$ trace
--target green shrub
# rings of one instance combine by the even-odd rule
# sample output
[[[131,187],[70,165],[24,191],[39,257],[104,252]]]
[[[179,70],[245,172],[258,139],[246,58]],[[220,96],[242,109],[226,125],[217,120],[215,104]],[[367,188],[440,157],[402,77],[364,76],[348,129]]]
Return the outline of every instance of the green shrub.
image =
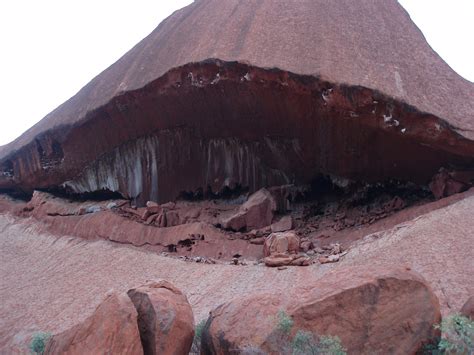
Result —
[[[293,326],[294,323],[291,317],[286,314],[287,313],[282,310],[280,310],[277,315],[277,330],[281,332],[281,333],[285,335],[289,335]]]
[[[294,325],[293,319],[283,311],[279,311],[277,315],[277,324],[276,328],[277,334],[280,334],[280,342],[281,350],[285,353],[291,353],[294,355],[345,355],[346,351],[343,347],[339,338],[331,336],[314,336],[311,332],[300,330],[296,332],[295,336],[291,340],[291,331]]]
[[[291,346],[293,355],[302,355],[319,354],[317,344],[312,333],[310,332],[299,330],[295,335],[292,342]]]
[[[43,332],[38,332],[34,334],[33,335],[33,336],[29,347],[32,353],[37,354],[43,354],[45,350],[47,343],[52,334]]]
[[[441,324],[436,326],[436,328],[440,329],[442,333],[442,337],[438,345],[438,349],[443,353],[448,354],[474,354],[474,322],[468,318],[458,314],[455,314],[442,320]]]
[[[201,320],[195,327],[195,332],[191,350],[192,355],[193,354],[200,354],[201,346],[201,340],[202,334],[206,324],[206,320]]]
[[[342,345],[340,338],[336,336],[321,336],[319,340],[319,348],[320,354],[337,355],[344,355],[346,354],[346,350]]]
[[[339,338],[331,336],[320,336],[318,341],[311,332],[299,330],[293,339],[292,344],[292,351],[293,355],[346,355],[346,349],[344,349]]]

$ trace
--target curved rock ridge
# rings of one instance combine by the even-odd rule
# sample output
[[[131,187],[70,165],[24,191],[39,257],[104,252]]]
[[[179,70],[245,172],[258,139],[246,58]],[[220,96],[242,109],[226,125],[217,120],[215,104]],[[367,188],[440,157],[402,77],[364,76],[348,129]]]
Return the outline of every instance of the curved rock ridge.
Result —
[[[244,61],[259,67],[275,67],[300,74],[319,75],[330,81],[370,87],[403,100],[419,109],[445,118],[467,136],[473,137],[474,85],[457,75],[430,47],[421,32],[411,20],[408,14],[396,0],[389,0],[382,3],[366,0],[329,2],[322,0],[292,0],[276,2],[272,0],[252,0],[243,2],[238,0],[199,0],[173,14],[115,63],[101,73],[69,100],[58,107],[16,141],[0,150],[2,157],[32,141],[35,136],[52,128],[80,121],[91,111],[105,104],[119,93],[139,88],[161,76],[171,69],[192,62],[197,62],[210,58]]]
[[[435,116],[420,112],[408,105],[367,88],[332,84],[311,76],[302,76],[276,69],[268,70],[241,63],[209,60],[177,68],[143,88],[117,96],[106,105],[90,113],[84,122],[50,131],[3,162],[0,188],[17,188],[28,191],[38,188],[60,187],[76,194],[104,190],[115,191],[142,204],[149,200],[165,202],[177,198],[182,192],[196,194],[216,193],[242,186],[254,191],[263,186],[308,183],[320,172],[354,180],[372,182],[397,179],[426,184],[442,166],[465,170],[474,168],[474,143],[461,135],[446,121]]]
[[[61,185],[75,193],[103,190],[116,191],[141,203],[148,199],[162,201],[173,199],[182,192],[205,193],[209,190],[214,193],[239,185],[254,190],[264,186],[306,182],[321,172],[355,180],[378,181],[388,177],[425,183],[440,167],[474,169],[474,85],[458,76],[428,45],[423,36],[400,5],[394,0],[381,3],[364,0],[331,2],[312,0],[276,2],[271,0],[237,1],[200,0],[176,12],[162,23],[148,36],[71,98],[12,143],[0,148],[0,189],[14,189],[29,192],[34,188],[56,188]]]

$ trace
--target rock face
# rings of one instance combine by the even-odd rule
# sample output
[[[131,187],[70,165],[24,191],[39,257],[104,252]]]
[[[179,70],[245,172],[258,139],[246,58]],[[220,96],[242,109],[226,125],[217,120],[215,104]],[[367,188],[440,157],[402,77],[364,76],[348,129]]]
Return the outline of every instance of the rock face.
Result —
[[[220,193],[240,187],[255,191],[264,186],[308,183],[319,173],[365,182],[399,179],[426,185],[442,166],[457,171],[474,170],[474,85],[462,79],[439,58],[397,2],[299,0],[275,1],[199,0],[169,17],[148,36],[113,65],[95,78],[78,93],[9,145],[0,148],[0,189],[30,193],[36,188],[60,189],[70,193],[117,192],[143,206],[147,200],[166,202],[183,194],[197,196]]]
[[[170,283],[165,281],[158,282],[150,282],[142,286],[130,290],[126,293],[112,293],[99,305],[94,313],[82,323],[62,333],[53,336],[47,345],[46,354],[139,354],[188,355],[194,335],[194,320],[191,307],[186,298],[177,288]]]
[[[434,175],[429,185],[430,188],[434,196],[438,199],[445,197],[467,190],[471,184],[474,179],[474,172],[450,172],[442,168],[436,175]]]
[[[108,296],[98,307],[92,316],[87,319],[82,323],[62,333],[53,336],[47,346],[46,354],[101,354],[144,354],[140,340],[140,336],[137,325],[137,311],[127,295],[114,293]]]
[[[263,188],[252,195],[249,198],[244,204],[242,204],[237,212],[223,221],[223,227],[227,229],[231,229],[235,231],[257,229],[265,227],[270,225],[277,207],[276,201],[267,189]]]
[[[291,216],[290,215],[282,217],[278,222],[276,222],[271,225],[271,231],[274,232],[284,232],[292,229],[293,225],[293,221]]]
[[[466,302],[463,306],[460,311],[461,314],[474,320],[474,296],[471,296]]]
[[[194,320],[191,307],[186,298],[178,289],[171,284],[165,281],[149,283],[145,285],[128,291],[128,295],[135,306],[138,313],[138,326],[140,330],[141,341],[143,346],[144,354],[157,355],[188,355],[194,336]]]
[[[300,239],[294,232],[290,231],[288,232],[272,233],[265,239],[264,248],[264,255],[265,257],[269,256],[273,254],[295,254],[299,252],[300,246]]]
[[[296,297],[282,295],[264,294],[252,296],[227,303],[212,311],[206,325],[202,338],[204,354],[226,354],[230,351],[241,352],[247,347],[258,348],[269,354],[278,354],[281,347],[282,336],[277,329],[277,313],[283,309],[293,320],[292,335],[298,330],[306,330],[318,335],[338,335],[349,353],[360,354],[378,352],[386,354],[392,353],[411,354],[422,348],[423,344],[433,339],[437,333],[432,326],[440,320],[439,304],[436,297],[421,277],[411,272],[376,269],[368,273],[360,268],[349,271],[328,274],[324,282],[302,288],[295,293]]]

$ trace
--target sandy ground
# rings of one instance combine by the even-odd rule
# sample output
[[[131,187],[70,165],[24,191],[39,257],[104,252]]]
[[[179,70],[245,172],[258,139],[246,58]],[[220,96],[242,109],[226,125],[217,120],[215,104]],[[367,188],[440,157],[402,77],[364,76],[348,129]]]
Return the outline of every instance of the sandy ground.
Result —
[[[39,330],[55,333],[66,329],[90,315],[109,290],[124,291],[147,280],[163,278],[170,281],[183,290],[193,307],[196,320],[204,318],[210,310],[221,303],[256,292],[289,292],[299,285],[314,284],[316,288],[320,277],[330,277],[329,271],[345,267],[349,273],[352,266],[365,265],[369,268],[375,265],[387,265],[397,267],[408,267],[422,274],[431,285],[439,298],[444,315],[459,310],[469,295],[474,295],[474,221],[472,213],[474,206],[474,195],[444,208],[426,214],[389,230],[366,237],[357,244],[342,261],[336,264],[289,268],[281,271],[258,265],[242,266],[197,264],[164,257],[132,247],[119,245],[106,241],[86,241],[78,238],[64,237],[59,238],[40,232],[41,228],[33,219],[19,219],[6,214],[0,214],[0,353],[27,353],[26,345],[32,333]]]

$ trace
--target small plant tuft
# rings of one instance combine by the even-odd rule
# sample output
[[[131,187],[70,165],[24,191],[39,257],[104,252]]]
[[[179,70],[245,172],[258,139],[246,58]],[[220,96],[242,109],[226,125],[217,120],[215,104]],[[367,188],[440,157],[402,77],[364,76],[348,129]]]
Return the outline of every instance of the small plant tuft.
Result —
[[[310,332],[299,330],[295,335],[292,342],[291,346],[293,355],[302,355],[319,354],[316,342],[312,333]]]
[[[33,336],[29,347],[32,353],[35,354],[43,354],[46,348],[46,345],[51,336],[51,334],[50,333],[42,332],[38,332],[34,334],[33,335]]]
[[[342,345],[340,339],[336,336],[323,336],[319,337],[319,341],[315,338],[311,332],[299,330],[293,339],[292,344],[292,351],[293,355],[346,355],[346,349]]]
[[[288,336],[290,333],[294,323],[291,317],[287,315],[285,311],[281,310],[280,310],[277,315],[277,330],[281,332],[283,334]]]
[[[279,335],[279,345],[283,353],[295,355],[346,355],[346,350],[342,345],[340,340],[338,337],[328,336],[318,336],[308,331],[300,330],[297,331],[293,338],[291,337],[291,333],[294,326],[294,320],[282,310],[280,310],[277,315],[276,334]]]
[[[193,341],[191,350],[190,354],[200,354],[201,348],[201,340],[202,334],[206,324],[206,320],[201,320],[195,327],[195,333]]]
[[[450,354],[474,354],[474,321],[464,316],[458,314],[454,314],[442,320],[441,324],[434,327],[441,330],[442,336],[437,348],[443,353]]]
[[[321,336],[319,340],[319,348],[320,354],[337,355],[345,355],[347,350],[343,347],[340,338],[336,336]]]

